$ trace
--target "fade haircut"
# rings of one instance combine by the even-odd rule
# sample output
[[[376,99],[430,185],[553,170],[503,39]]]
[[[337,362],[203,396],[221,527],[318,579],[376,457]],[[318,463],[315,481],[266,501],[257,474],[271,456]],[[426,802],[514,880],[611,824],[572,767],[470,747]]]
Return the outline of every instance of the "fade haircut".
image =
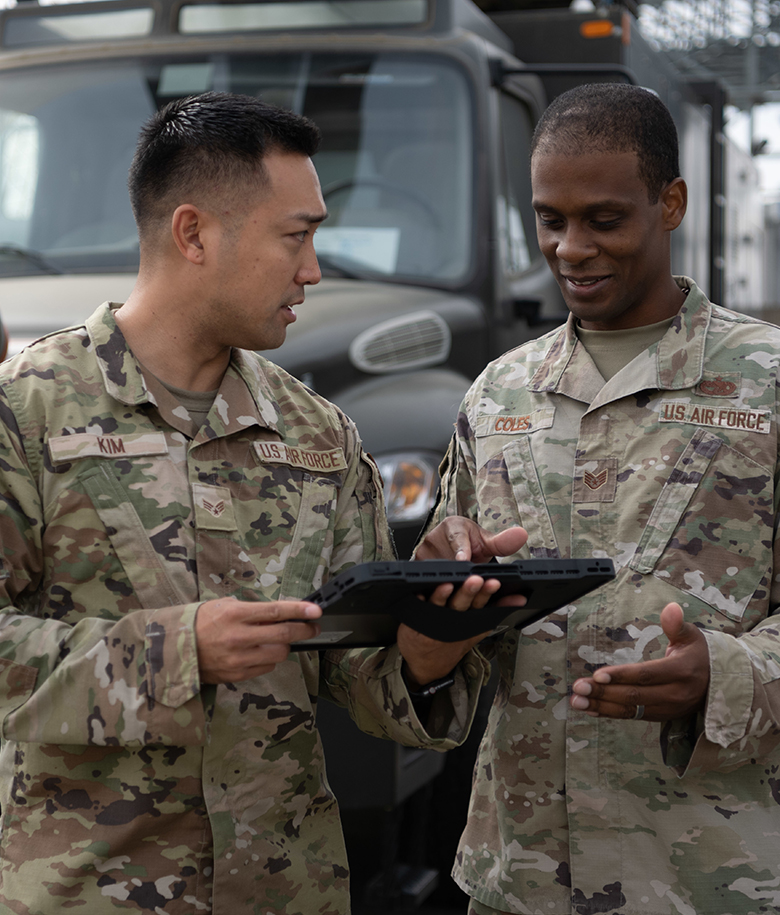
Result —
[[[562,93],[548,107],[537,124],[531,143],[531,158],[539,151],[575,155],[582,152],[637,152],[640,176],[647,186],[650,204],[656,204],[662,190],[671,181],[680,176],[677,132],[669,110],[655,93],[641,87],[620,83],[595,83],[582,85]]]
[[[242,211],[249,186],[260,187],[269,180],[262,160],[268,153],[281,151],[313,157],[320,144],[320,130],[308,119],[250,96],[213,92],[176,100],[155,113],[142,128],[128,179],[130,199],[141,242],[165,226],[177,205],[188,202],[205,207],[236,208]]]

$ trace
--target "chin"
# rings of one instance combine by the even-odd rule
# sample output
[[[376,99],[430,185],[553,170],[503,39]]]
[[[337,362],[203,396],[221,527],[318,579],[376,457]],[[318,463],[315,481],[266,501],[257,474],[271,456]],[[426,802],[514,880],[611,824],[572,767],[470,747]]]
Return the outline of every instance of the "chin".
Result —
[[[269,351],[278,349],[285,341],[287,335],[282,335],[281,338],[277,337],[254,340],[243,344],[242,348],[257,351]]]

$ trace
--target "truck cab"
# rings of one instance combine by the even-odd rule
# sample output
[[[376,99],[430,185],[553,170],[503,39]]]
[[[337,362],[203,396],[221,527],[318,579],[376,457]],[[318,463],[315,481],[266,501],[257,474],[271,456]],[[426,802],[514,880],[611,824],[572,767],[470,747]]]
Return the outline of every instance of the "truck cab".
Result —
[[[314,239],[324,278],[310,290],[284,345],[267,355],[344,409],[355,421],[384,475],[390,518],[401,555],[407,555],[436,493],[436,467],[450,437],[458,405],[470,382],[490,358],[554,325],[565,312],[559,294],[536,245],[527,163],[532,127],[547,102],[540,80],[512,56],[510,38],[468,0],[372,0],[203,3],[184,0],[99,0],[95,3],[45,6],[27,2],[0,14],[0,302],[9,331],[11,354],[41,334],[82,320],[103,300],[123,301],[133,286],[139,246],[125,183],[140,127],[153,111],[176,98],[213,90],[252,94],[312,118],[323,131],[323,144],[315,160],[330,216]],[[497,66],[513,75],[495,80]]]

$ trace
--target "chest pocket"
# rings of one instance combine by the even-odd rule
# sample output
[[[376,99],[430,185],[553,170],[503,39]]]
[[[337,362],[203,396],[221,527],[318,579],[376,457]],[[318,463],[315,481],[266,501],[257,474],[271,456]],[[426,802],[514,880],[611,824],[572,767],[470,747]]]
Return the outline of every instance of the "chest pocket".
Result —
[[[286,465],[262,465],[234,470],[230,479],[222,478],[220,484],[194,484],[193,489],[196,524],[198,582],[202,599],[230,596],[243,600],[303,598],[317,588],[332,551],[338,478],[314,475]]]
[[[300,485],[300,501],[292,537],[281,583],[281,595],[285,598],[304,598],[323,583],[324,572],[328,567],[333,548],[333,525],[335,517],[338,488],[333,478],[314,476],[304,473]]]
[[[171,580],[150,538],[150,532],[128,497],[127,491],[117,479],[111,467],[102,464],[81,474],[79,479],[103,525],[113,549],[129,581],[140,607],[149,608],[174,605],[185,600]]]
[[[476,443],[475,455],[477,466],[477,501],[480,507],[480,523],[491,531],[499,531],[510,525],[521,524],[528,533],[528,540],[519,555],[534,558],[560,558],[569,555],[570,502],[571,496],[571,459],[562,433],[552,434],[552,427],[561,405],[530,408],[521,415],[485,414],[477,417],[474,424]]]
[[[741,620],[770,565],[770,547],[773,537],[773,474],[711,433],[699,428],[690,440],[665,484],[649,518],[636,552],[629,565],[640,573],[651,574],[704,602],[731,619]]]
[[[551,517],[532,454],[530,440],[526,435],[506,445],[503,450],[503,457],[515,501],[520,523],[528,532],[528,549],[532,558],[562,558],[557,542]]]
[[[333,551],[337,501],[346,465],[342,452],[303,451],[278,443],[257,443],[254,450],[258,462],[252,471],[247,470],[247,484],[234,494],[233,502],[240,539],[245,543],[243,558],[251,564],[255,586],[267,600],[304,598],[321,585]],[[242,575],[247,584],[249,575]]]
[[[77,433],[51,437],[47,443],[50,459],[59,472],[45,475],[44,486],[46,524],[44,534],[53,560],[47,565],[49,580],[47,612],[58,618],[69,618],[70,612],[83,612],[84,588],[97,587],[101,596],[90,599],[99,602],[104,616],[120,615],[130,607],[152,608],[186,602],[190,595],[181,587],[186,578],[160,556],[154,544],[161,530],[166,530],[166,542],[181,548],[181,534],[191,511],[186,487],[176,483],[175,457],[163,432],[153,430],[123,434]],[[69,562],[63,565],[66,548]]]

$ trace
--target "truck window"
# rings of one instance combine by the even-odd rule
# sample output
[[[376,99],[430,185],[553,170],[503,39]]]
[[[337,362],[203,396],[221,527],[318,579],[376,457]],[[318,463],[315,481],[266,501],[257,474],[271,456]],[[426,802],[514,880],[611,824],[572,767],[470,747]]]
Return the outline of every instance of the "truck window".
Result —
[[[319,55],[312,63],[306,111],[323,130],[323,145],[315,160],[331,217],[314,238],[319,252],[353,260],[357,265],[383,274],[444,280],[461,279],[470,267],[473,182],[473,147],[472,106],[466,82],[458,68],[440,60],[413,55],[378,54],[329,60]]]
[[[251,94],[311,117],[323,129],[323,147],[315,159],[331,217],[316,237],[325,270],[330,262],[344,272],[378,274],[384,279],[427,279],[440,283],[462,279],[471,268],[474,140],[472,104],[466,78],[457,66],[432,55],[389,53],[272,53],[262,54],[219,53],[159,58],[100,59],[0,73],[0,244],[25,246],[62,271],[135,270],[138,258],[137,237],[127,195],[127,174],[141,124],[157,109],[173,99],[212,90]],[[32,269],[30,258],[9,256],[0,262],[2,274],[27,273]]]
[[[527,106],[520,100],[506,93],[500,93],[500,123],[502,164],[501,169],[501,186],[497,210],[498,230],[501,258],[505,273],[511,277],[527,270],[539,253],[536,239],[535,218],[531,203],[529,163],[530,141],[533,130],[533,123]]]
[[[36,119],[26,114],[0,109],[0,237],[13,244],[26,246],[29,223],[32,212],[38,175],[39,133]]]

